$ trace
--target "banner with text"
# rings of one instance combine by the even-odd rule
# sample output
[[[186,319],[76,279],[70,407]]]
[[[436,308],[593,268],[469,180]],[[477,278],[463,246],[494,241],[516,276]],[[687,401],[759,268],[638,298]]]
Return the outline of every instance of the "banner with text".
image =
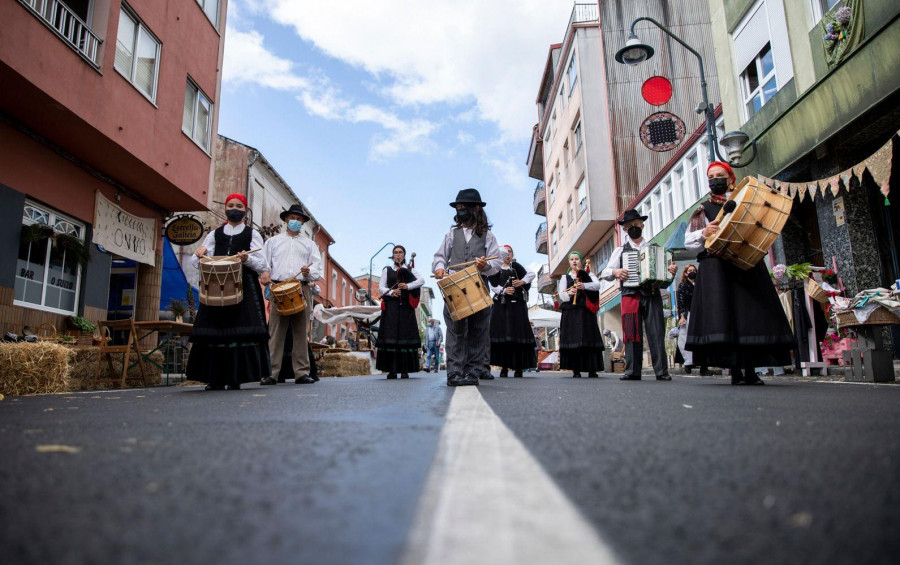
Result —
[[[96,195],[96,202],[93,232],[93,243],[101,246],[110,252],[135,261],[153,266],[155,262],[155,249],[157,238],[156,220],[152,218],[141,218],[129,213],[106,198],[98,191]]]

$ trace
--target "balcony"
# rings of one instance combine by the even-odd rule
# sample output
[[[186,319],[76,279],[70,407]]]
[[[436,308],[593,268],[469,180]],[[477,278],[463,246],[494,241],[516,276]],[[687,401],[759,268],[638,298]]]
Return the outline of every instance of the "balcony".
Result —
[[[572,13],[570,17],[569,26],[570,27],[574,24],[580,23],[595,22],[599,20],[599,14],[598,5],[595,1],[594,3],[577,3],[574,5]]]
[[[538,131],[538,126],[536,123],[533,127],[531,142],[530,141],[528,156],[526,162],[529,176],[537,180],[542,180],[544,177],[543,160],[544,162],[543,149],[543,143]]]
[[[555,293],[556,289],[556,281],[553,280],[549,273],[545,271],[545,267],[543,265],[537,275],[537,287],[539,293],[551,295]]]
[[[548,240],[547,227],[547,222],[542,222],[539,227],[536,233],[535,248],[537,253],[548,254],[547,244]]]
[[[60,38],[72,48],[96,69],[100,68],[99,61],[99,48],[102,41],[81,18],[76,15],[66,4],[58,0],[19,0],[20,3],[28,9]]]
[[[534,213],[541,216],[546,216],[546,192],[544,182],[538,182],[534,191],[533,204]]]

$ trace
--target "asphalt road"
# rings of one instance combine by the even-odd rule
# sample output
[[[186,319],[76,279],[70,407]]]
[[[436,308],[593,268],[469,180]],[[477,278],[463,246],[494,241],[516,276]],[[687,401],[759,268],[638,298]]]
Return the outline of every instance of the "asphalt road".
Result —
[[[411,530],[429,522],[427,499],[444,487],[458,494],[499,477],[509,492],[533,490],[535,475],[544,474],[622,563],[896,563],[900,554],[900,440],[897,435],[900,387],[770,380],[767,387],[732,387],[723,379],[678,379],[672,382],[621,382],[613,377],[577,380],[554,374],[484,382],[477,391],[447,388],[442,374],[419,374],[409,381],[369,377],[326,379],[312,385],[247,386],[241,391],[206,392],[192,386],[4,399],[0,408],[0,563],[42,563],[335,563],[390,564],[411,561]],[[524,448],[508,467],[487,461],[491,451],[470,450],[466,459],[441,436],[465,423],[469,412],[449,413],[454,393],[487,404],[489,413],[513,433],[499,436],[492,450],[505,453],[520,443]],[[490,520],[493,500],[489,493],[476,502],[481,542],[512,539],[508,524]],[[550,539],[578,529],[562,520],[538,526]],[[455,479],[435,472],[456,460],[468,462]],[[466,544],[466,524],[452,526],[458,543]],[[472,435],[477,438],[483,420],[473,421]]]

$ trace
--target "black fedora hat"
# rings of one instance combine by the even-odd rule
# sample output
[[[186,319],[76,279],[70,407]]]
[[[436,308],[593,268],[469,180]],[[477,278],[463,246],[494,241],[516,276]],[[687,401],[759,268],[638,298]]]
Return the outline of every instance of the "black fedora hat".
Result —
[[[642,216],[634,209],[630,209],[625,211],[622,220],[618,221],[618,225],[623,225],[628,222],[634,220],[640,219],[642,221],[646,221],[649,216]]]
[[[482,201],[478,190],[471,188],[460,190],[455,201],[450,203],[450,206],[455,208],[457,204],[466,204],[479,205],[483,207],[487,204]]]
[[[289,209],[281,212],[280,218],[283,222],[288,214],[298,214],[302,216],[304,222],[308,222],[310,219],[309,215],[301,205],[297,204],[293,204]]]

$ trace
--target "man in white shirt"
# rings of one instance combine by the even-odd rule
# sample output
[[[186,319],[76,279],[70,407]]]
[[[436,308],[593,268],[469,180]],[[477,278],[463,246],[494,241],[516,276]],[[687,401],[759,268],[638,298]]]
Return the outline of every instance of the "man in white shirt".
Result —
[[[296,204],[280,214],[281,220],[286,222],[286,232],[272,237],[265,242],[264,253],[270,272],[260,278],[263,283],[277,283],[293,280],[301,281],[302,292],[307,306],[301,312],[282,317],[272,303],[270,308],[269,327],[270,338],[269,347],[273,375],[260,381],[264,385],[274,385],[280,372],[284,351],[287,328],[291,326],[293,343],[291,359],[296,384],[304,384],[316,382],[310,375],[310,363],[307,342],[309,320],[313,305],[313,294],[309,284],[322,279],[322,265],[319,251],[314,242],[300,232],[303,224],[311,219],[300,204]]]
[[[439,352],[441,344],[443,341],[443,334],[438,321],[432,318],[428,320],[428,325],[425,330],[427,354],[425,372],[432,371],[437,372],[439,368]]]

